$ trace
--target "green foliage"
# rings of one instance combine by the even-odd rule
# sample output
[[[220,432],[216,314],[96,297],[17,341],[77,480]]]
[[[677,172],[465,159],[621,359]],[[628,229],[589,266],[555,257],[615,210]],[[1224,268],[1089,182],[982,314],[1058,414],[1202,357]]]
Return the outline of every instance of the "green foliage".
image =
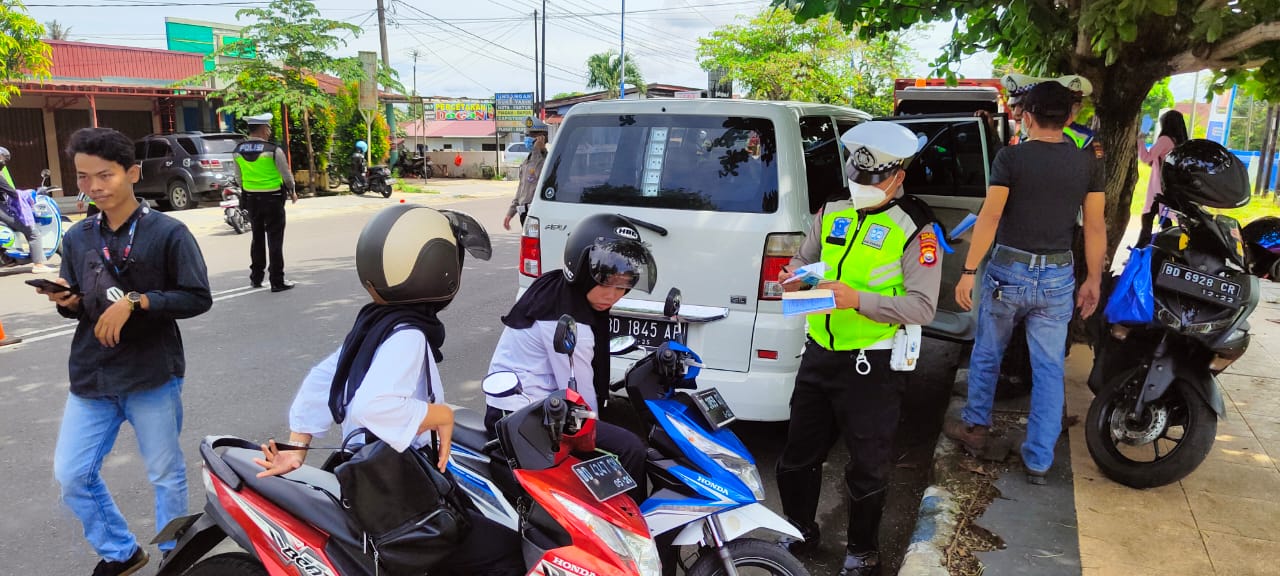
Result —
[[[589,57],[586,64],[588,74],[587,87],[605,91],[608,98],[617,98],[619,94],[619,72],[621,64],[621,59],[616,51],[610,50],[606,52],[594,54]],[[638,87],[643,94],[646,90],[646,86],[640,71],[634,60],[629,58],[626,63],[626,81],[628,85]]]
[[[383,110],[378,110],[372,126],[372,139],[368,140],[366,125],[364,117],[358,107],[359,101],[359,83],[352,82],[340,89],[337,97],[338,103],[336,107],[336,129],[330,156],[330,162],[338,167],[344,175],[350,170],[350,155],[356,151],[355,142],[366,139],[370,147],[371,166],[385,162],[391,147],[389,129]]]
[[[822,14],[797,23],[796,15],[785,9],[770,8],[759,13],[747,23],[724,26],[699,39],[698,60],[703,69],[725,69],[730,78],[747,88],[750,98],[770,100],[790,100],[847,104],[875,114],[891,112],[893,79],[907,75],[913,54],[900,34],[879,35],[860,43],[832,14]]]
[[[25,5],[19,0],[0,0],[0,106],[8,106],[12,98],[20,96],[21,92],[15,83],[31,77],[37,80],[50,79],[51,55],[51,48],[41,40],[45,33],[45,28],[28,15]]]
[[[561,92],[557,93],[550,98],[550,100],[555,100],[583,95],[584,93],[580,91],[572,91],[570,92]]]
[[[1150,118],[1154,120],[1158,120],[1161,110],[1173,108],[1175,101],[1172,91],[1169,88],[1170,78],[1165,78],[1157,83],[1152,87],[1142,105],[1141,113],[1142,117]]]
[[[1265,123],[1267,114],[1267,110],[1270,104],[1256,99],[1243,89],[1237,93],[1228,139],[1228,148],[1239,150],[1246,150],[1257,151],[1261,149],[1266,129]]]
[[[69,40],[70,34],[72,27],[68,26],[63,26],[58,20],[52,20],[44,23],[47,37],[52,40]]]

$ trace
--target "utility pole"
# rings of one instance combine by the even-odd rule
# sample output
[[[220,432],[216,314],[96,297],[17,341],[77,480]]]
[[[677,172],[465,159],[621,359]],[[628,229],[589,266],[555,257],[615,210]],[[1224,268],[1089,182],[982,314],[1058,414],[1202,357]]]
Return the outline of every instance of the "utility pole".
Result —
[[[540,70],[539,97],[540,101],[539,110],[539,118],[545,120],[546,84],[546,73],[547,55],[546,44],[547,40],[546,23],[547,11],[546,4],[546,0],[542,0],[542,12],[541,16],[542,36],[542,42],[540,66]]]
[[[377,13],[381,46],[381,54],[383,65],[390,67],[388,41],[386,27],[386,14],[384,0],[377,0]]]
[[[535,87],[534,94],[535,104],[534,113],[539,112],[542,106],[541,102],[539,62],[539,45],[538,40],[539,36],[538,25],[538,11],[534,9],[533,13],[534,35],[534,56],[535,64],[534,68],[535,76]]]
[[[620,68],[619,99],[625,100],[626,53],[625,48],[625,0],[621,0],[620,46]]]

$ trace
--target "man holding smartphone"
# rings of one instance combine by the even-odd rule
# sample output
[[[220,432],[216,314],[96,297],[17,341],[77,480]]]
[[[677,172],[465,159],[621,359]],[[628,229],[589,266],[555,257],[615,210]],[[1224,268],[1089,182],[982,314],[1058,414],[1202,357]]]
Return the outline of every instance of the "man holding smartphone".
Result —
[[[161,527],[187,512],[186,470],[179,442],[183,414],[181,395],[186,361],[176,321],[209,311],[212,302],[205,263],[195,239],[182,222],[150,209],[135,198],[132,187],[141,176],[132,141],[120,132],[105,128],[85,128],[73,134],[66,152],[75,159],[79,191],[88,193],[102,212],[71,227],[64,236],[61,276],[55,282],[70,289],[40,288],[64,317],[78,320],[69,363],[70,389],[55,450],[54,474],[61,487],[61,499],[82,523],[86,539],[101,559],[93,575],[120,576],[136,573],[149,559],[116,506],[99,472],[125,420],[134,428],[148,476],[156,492],[156,527]],[[161,552],[174,548],[174,541],[159,544]]]

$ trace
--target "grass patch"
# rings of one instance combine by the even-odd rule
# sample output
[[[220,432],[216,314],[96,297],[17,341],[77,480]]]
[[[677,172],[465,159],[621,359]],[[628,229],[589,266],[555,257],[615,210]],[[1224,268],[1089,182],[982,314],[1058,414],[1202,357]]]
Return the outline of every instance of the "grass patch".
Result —
[[[402,182],[397,182],[393,188],[396,191],[404,193],[417,194],[439,194],[438,190],[431,189]]]
[[[1268,216],[1280,216],[1280,205],[1271,197],[1254,196],[1249,204],[1241,208],[1227,210],[1221,209],[1208,209],[1210,213],[1227,215],[1239,221],[1242,226],[1258,218]],[[1138,162],[1138,178],[1133,195],[1130,210],[1131,216],[1140,216],[1145,203],[1146,193],[1152,168],[1144,163]]]

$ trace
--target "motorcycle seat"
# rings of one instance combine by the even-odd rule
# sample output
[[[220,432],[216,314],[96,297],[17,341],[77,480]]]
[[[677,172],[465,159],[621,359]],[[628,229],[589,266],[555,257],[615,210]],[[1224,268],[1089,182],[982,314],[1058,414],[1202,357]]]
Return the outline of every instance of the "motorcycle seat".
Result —
[[[454,418],[455,422],[452,441],[465,447],[477,453],[483,453],[483,449],[489,438],[484,425],[484,415],[477,411],[460,407],[454,407]]]
[[[361,538],[339,503],[341,499],[341,489],[336,476],[313,466],[304,465],[287,475],[261,478],[256,476],[263,468],[252,461],[262,455],[259,451],[231,447],[222,452],[221,457],[244,482],[248,487],[288,513],[350,546],[359,549]]]

